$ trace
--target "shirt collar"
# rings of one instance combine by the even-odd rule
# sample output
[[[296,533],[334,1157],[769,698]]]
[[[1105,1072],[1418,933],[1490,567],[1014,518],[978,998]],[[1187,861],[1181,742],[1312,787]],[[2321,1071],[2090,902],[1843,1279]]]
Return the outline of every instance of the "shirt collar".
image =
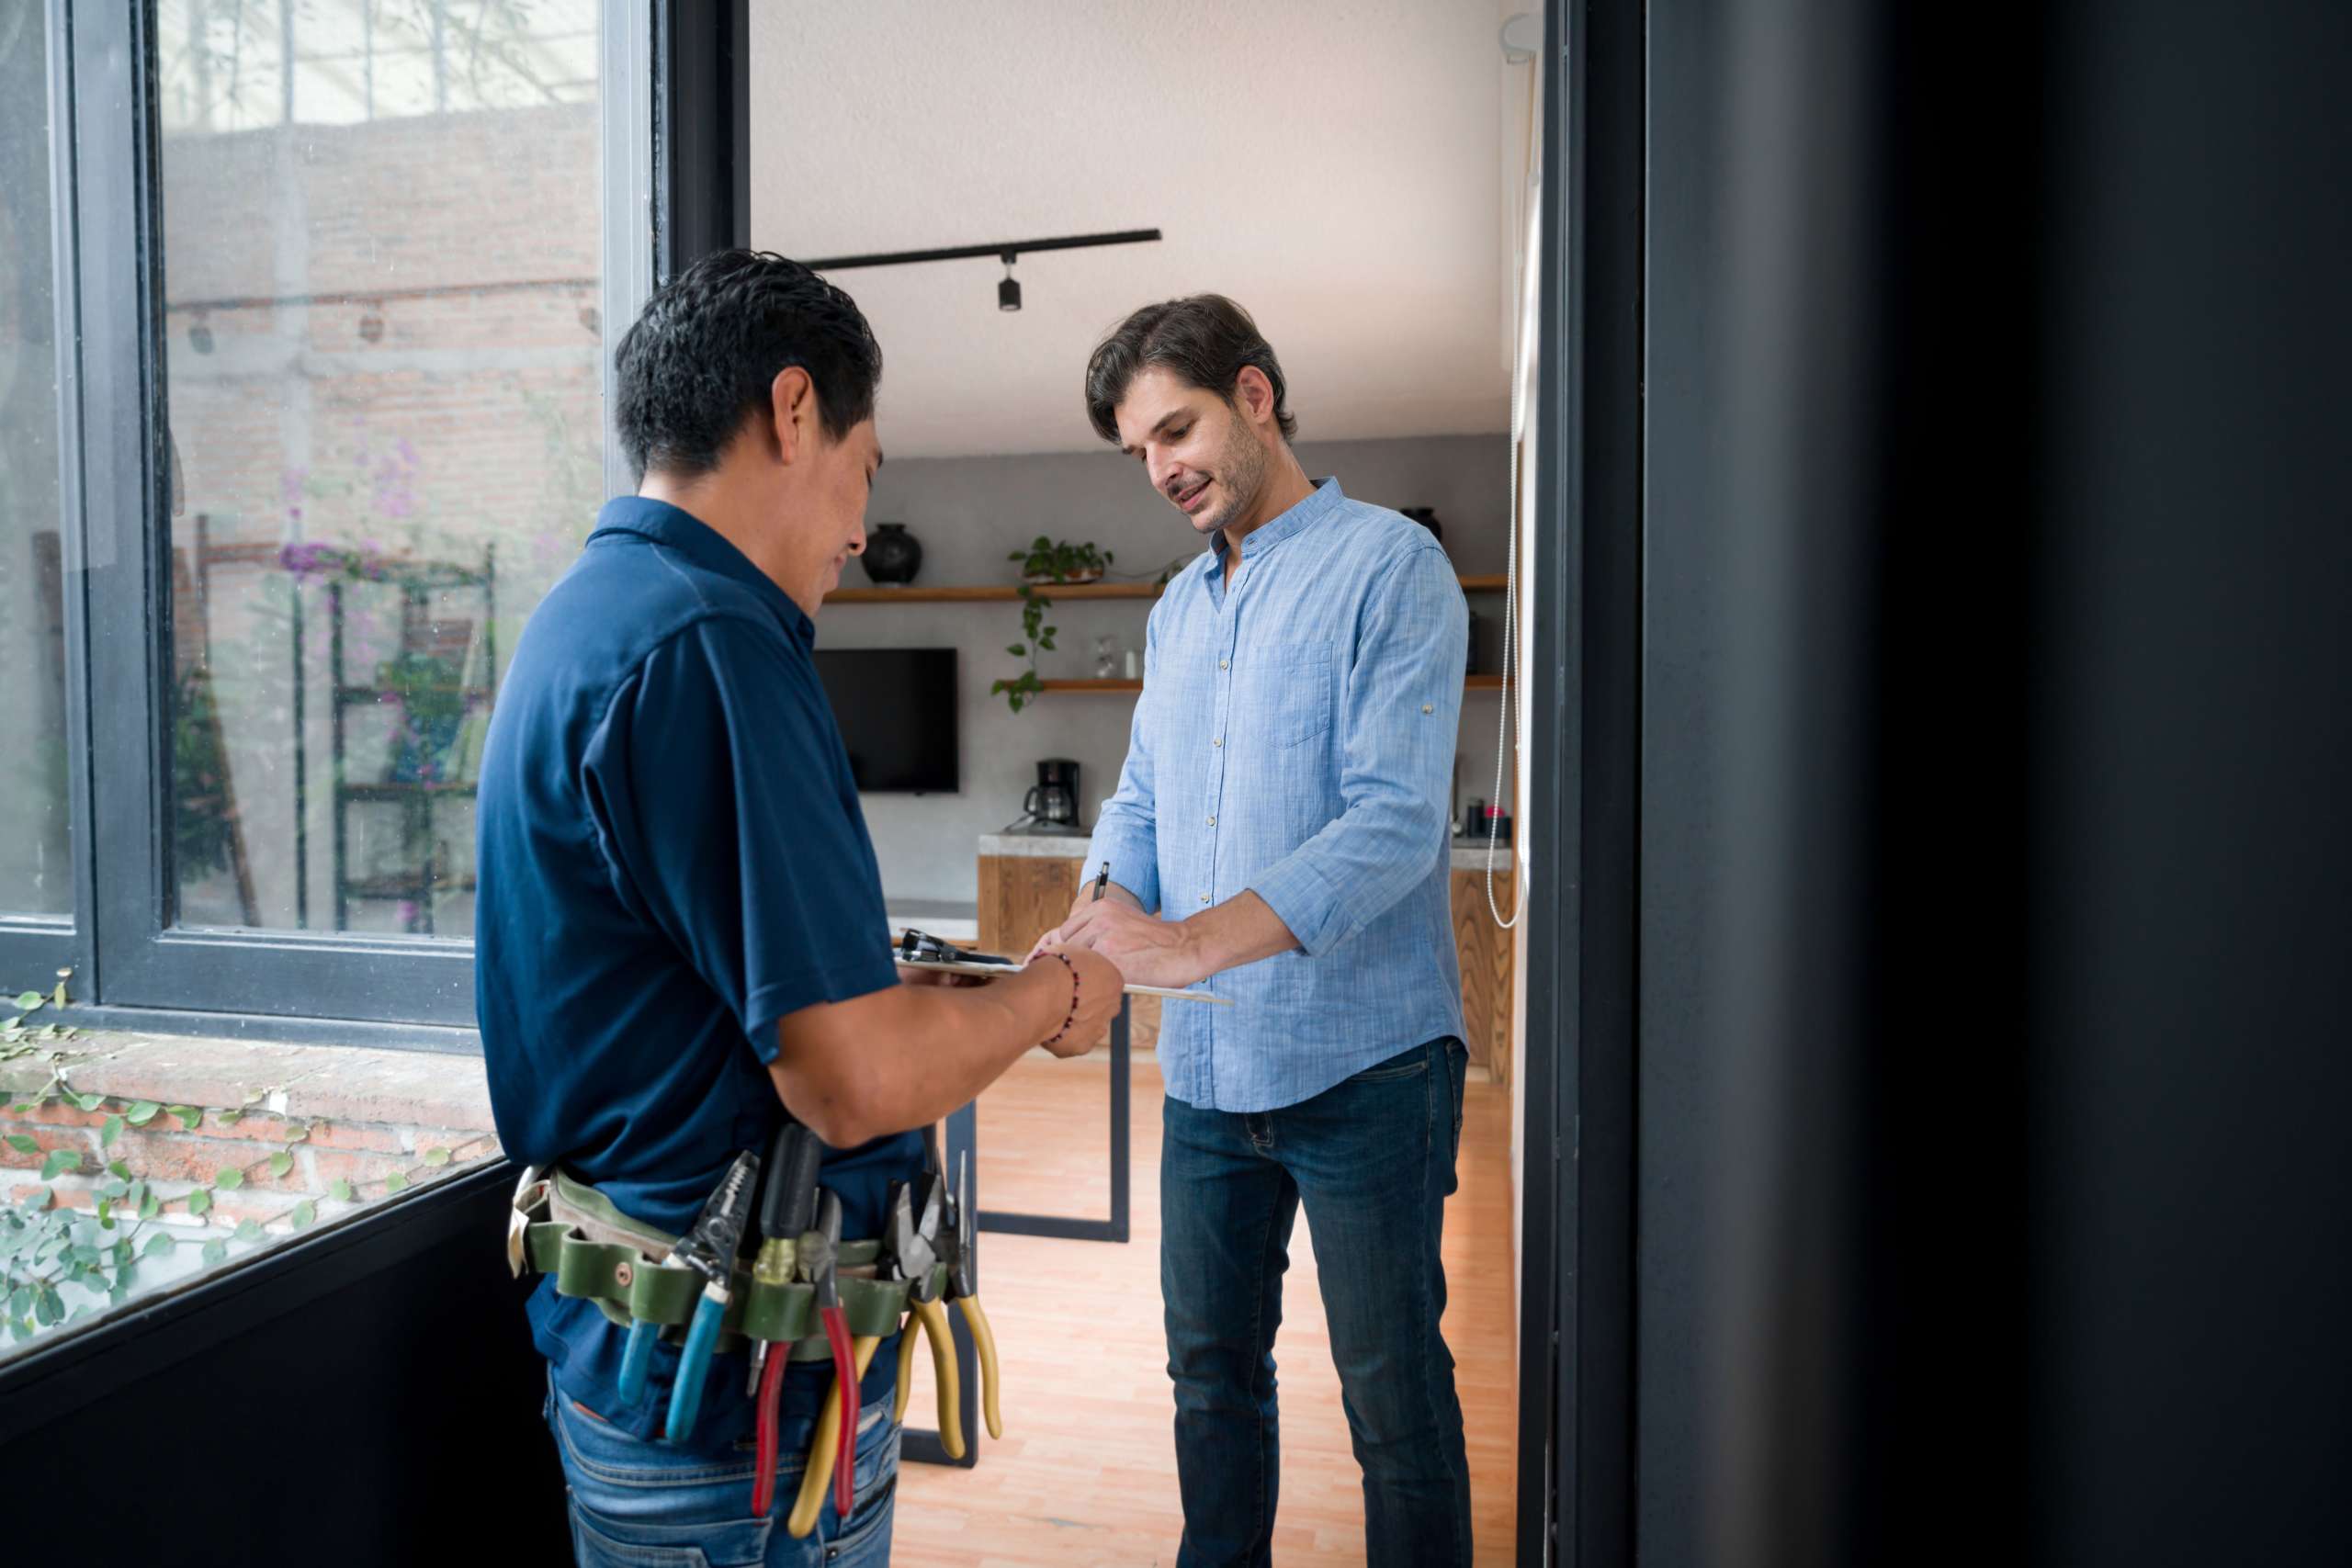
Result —
[[[1239,547],[1244,563],[1254,561],[1280,543],[1326,517],[1346,499],[1335,477],[1326,477],[1317,481],[1310,495],[1244,536]],[[1221,571],[1226,565],[1227,543],[1222,529],[1211,534],[1212,572]]]
[[[795,601],[722,535],[685,511],[669,503],[644,496],[616,497],[605,502],[588,544],[609,535],[633,535],[678,551],[698,566],[746,585],[775,614],[786,630],[806,646],[813,645],[814,624]]]

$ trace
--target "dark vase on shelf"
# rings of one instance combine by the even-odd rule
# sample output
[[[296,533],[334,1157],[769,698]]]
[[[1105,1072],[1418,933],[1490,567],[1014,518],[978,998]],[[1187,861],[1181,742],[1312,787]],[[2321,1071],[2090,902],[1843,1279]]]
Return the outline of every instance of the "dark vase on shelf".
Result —
[[[1402,514],[1429,530],[1436,540],[1442,546],[1443,538],[1442,527],[1437,517],[1434,507],[1408,507],[1402,509]]]
[[[887,522],[876,525],[860,558],[868,579],[876,585],[905,585],[914,581],[922,559],[922,547],[901,523]]]

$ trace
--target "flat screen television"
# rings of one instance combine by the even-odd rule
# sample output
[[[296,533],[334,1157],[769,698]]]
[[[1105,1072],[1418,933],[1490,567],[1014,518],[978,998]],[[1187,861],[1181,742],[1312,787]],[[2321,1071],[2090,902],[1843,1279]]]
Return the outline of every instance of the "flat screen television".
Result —
[[[955,648],[817,649],[814,659],[847,750],[856,787],[863,793],[956,793],[960,787],[957,713],[957,655]]]

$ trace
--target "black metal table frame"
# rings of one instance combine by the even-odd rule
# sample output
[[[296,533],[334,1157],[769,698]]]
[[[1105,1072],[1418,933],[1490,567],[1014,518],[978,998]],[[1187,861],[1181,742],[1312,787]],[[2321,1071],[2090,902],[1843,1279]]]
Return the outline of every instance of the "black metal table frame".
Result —
[[[1108,1221],[985,1210],[979,1207],[980,1171],[977,1147],[977,1102],[968,1102],[947,1117],[944,1153],[948,1176],[967,1171],[965,1201],[975,1211],[977,1229],[1054,1238],[1126,1243],[1129,1239],[1131,998],[1125,998],[1111,1028],[1110,1150],[1111,1215]],[[976,1347],[960,1312],[949,1313],[959,1385],[965,1393],[958,1405],[965,1457],[950,1460],[937,1430],[909,1428],[902,1434],[901,1461],[970,1468],[977,1463],[980,1428],[978,1369]],[[975,1286],[979,1283],[977,1245],[973,1263]]]

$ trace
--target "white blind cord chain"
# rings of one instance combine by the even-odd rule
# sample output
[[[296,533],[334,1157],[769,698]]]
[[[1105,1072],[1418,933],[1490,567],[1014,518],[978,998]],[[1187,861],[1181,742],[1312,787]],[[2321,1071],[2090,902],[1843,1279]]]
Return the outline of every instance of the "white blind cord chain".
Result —
[[[1498,908],[1494,885],[1499,819],[1505,755],[1516,757],[1516,717],[1511,700],[1511,678],[1516,649],[1517,565],[1519,448],[1518,419],[1515,408],[1511,450],[1511,536],[1507,554],[1507,604],[1503,649],[1495,782],[1489,818],[1485,886],[1490,914],[1501,930],[1513,930],[1524,908],[1526,884],[1523,874],[1523,859],[1515,844],[1514,884],[1519,897],[1511,916],[1506,919]],[[1514,405],[1519,401],[1516,366],[1514,373]]]

